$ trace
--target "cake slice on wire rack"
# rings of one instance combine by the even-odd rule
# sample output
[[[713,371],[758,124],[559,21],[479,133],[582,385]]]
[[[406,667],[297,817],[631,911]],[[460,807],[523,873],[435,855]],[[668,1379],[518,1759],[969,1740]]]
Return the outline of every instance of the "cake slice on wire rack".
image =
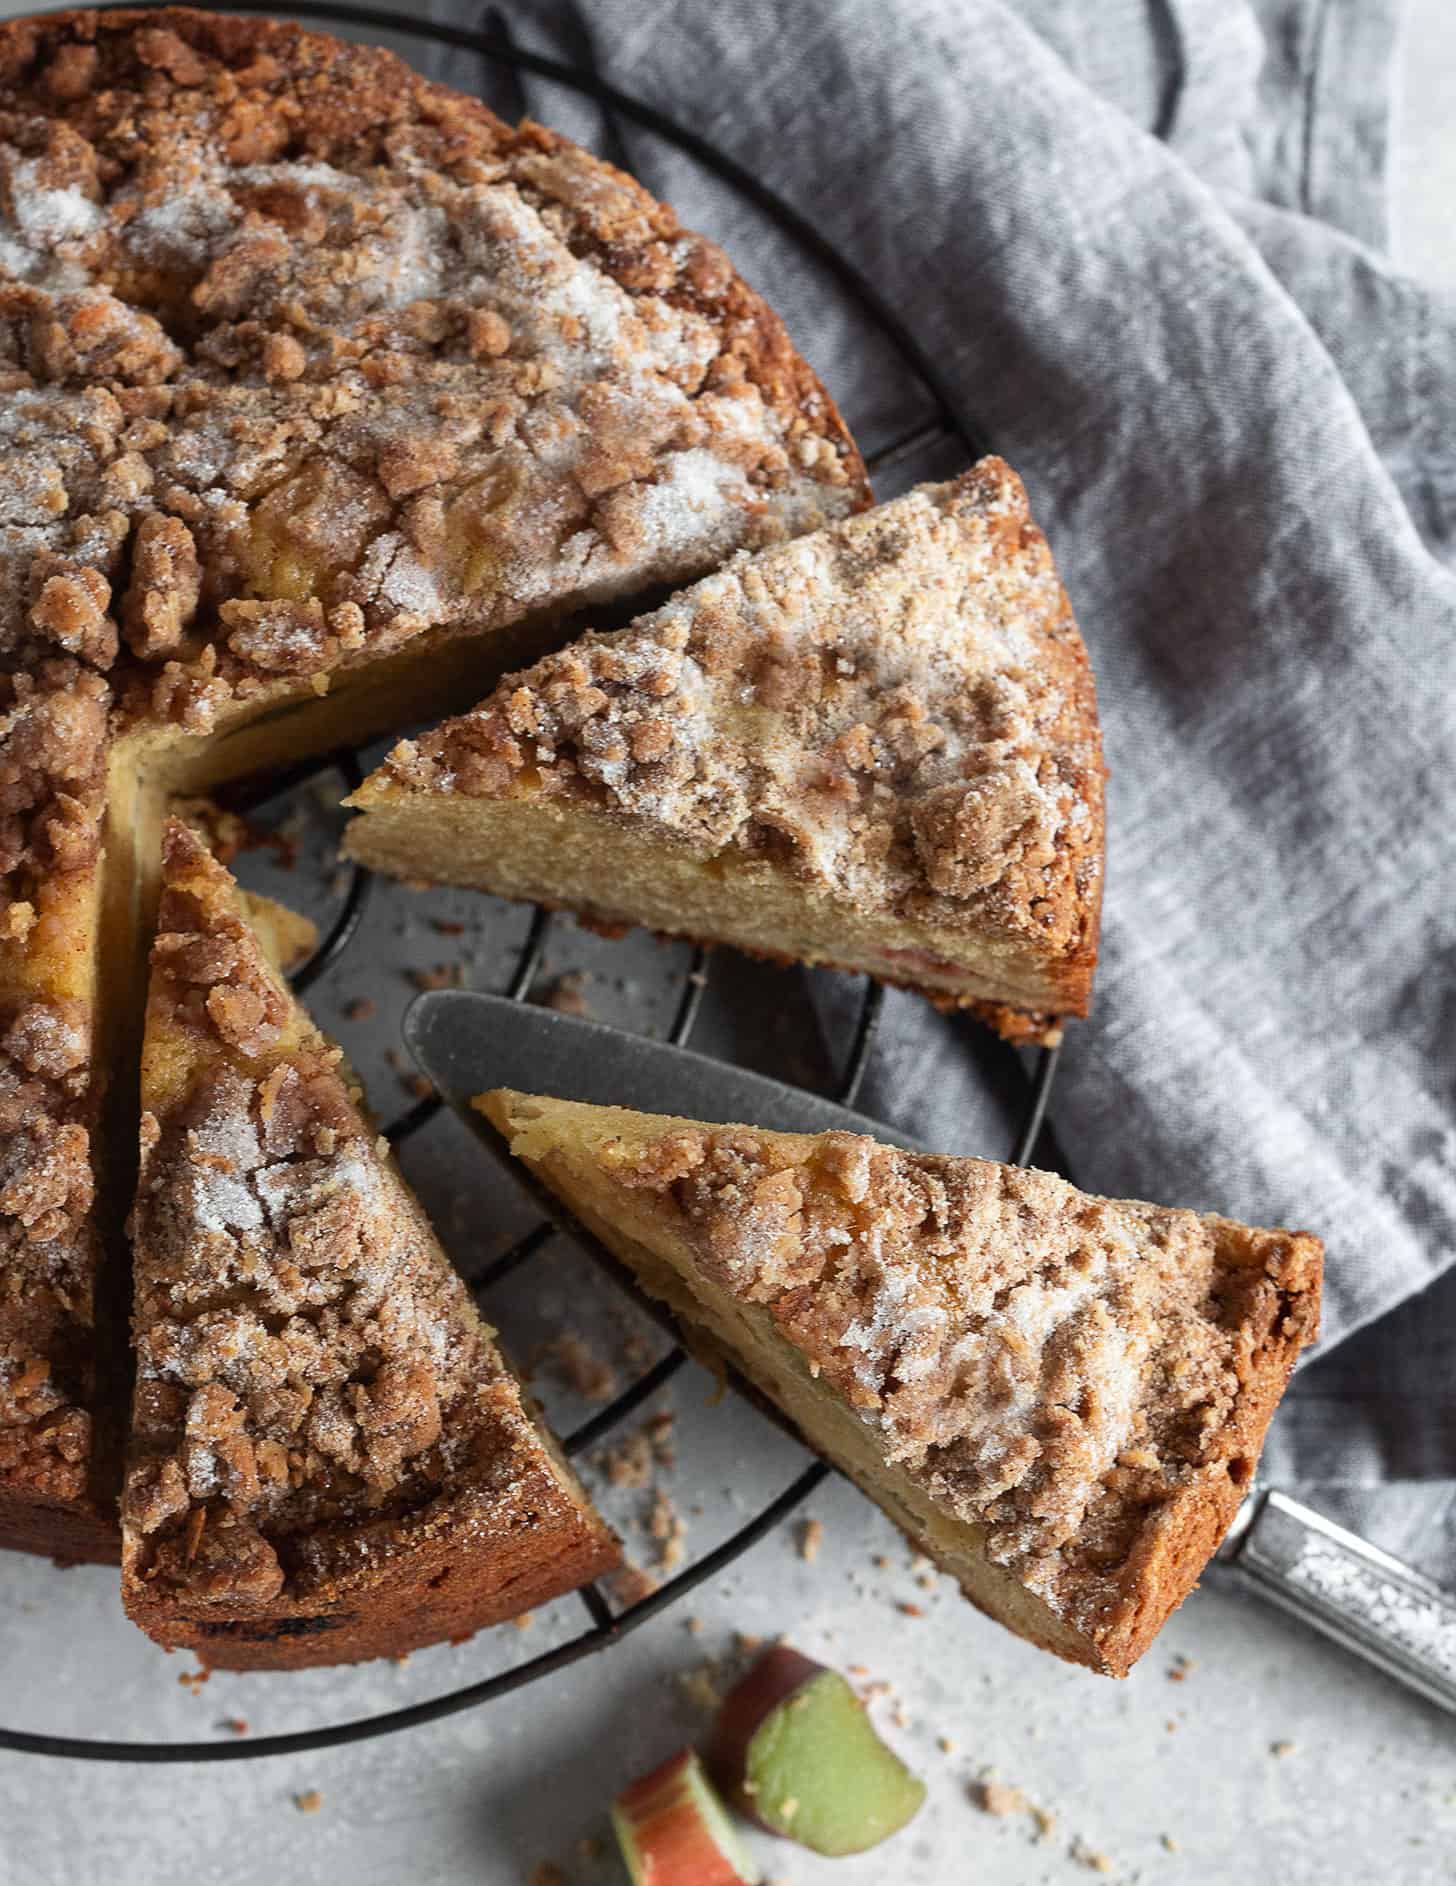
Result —
[[[160,929],[154,946],[142,1070],[142,1168],[133,1217],[138,1381],[123,1505],[123,1597],[130,1616],[163,1645],[192,1647],[209,1665],[281,1669],[398,1654],[519,1614],[614,1566],[619,1549],[529,1406],[373,1125],[342,1055],[315,1028],[267,959],[230,878],[193,831],[175,820],[167,830]]]
[[[348,801],[362,813],[345,836],[352,856],[384,871],[567,906],[600,923],[633,923],[788,960],[827,964],[920,989],[940,1004],[975,1008],[1011,1039],[1055,1041],[1064,1017],[1086,1013],[1096,956],[1103,852],[1103,769],[1092,674],[1063,589],[1018,477],[995,458],[962,475],[774,549],[745,554],[620,631],[589,634],[504,682],[472,712],[400,746]]]

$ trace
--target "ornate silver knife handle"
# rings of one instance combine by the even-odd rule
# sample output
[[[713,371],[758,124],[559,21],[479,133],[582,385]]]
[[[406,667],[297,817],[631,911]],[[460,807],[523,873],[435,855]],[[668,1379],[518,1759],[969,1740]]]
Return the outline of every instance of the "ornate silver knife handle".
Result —
[[[1456,1714],[1456,1598],[1387,1554],[1281,1492],[1256,1488],[1245,1502],[1215,1560],[1235,1579],[1446,1709]]]

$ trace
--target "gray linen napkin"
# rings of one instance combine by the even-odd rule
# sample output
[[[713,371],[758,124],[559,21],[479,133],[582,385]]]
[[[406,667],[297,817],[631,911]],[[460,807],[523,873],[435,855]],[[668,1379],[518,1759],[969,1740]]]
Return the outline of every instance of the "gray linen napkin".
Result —
[[[507,29],[521,45],[584,64],[718,142],[798,208],[880,286],[994,443],[1023,473],[1071,591],[1097,671],[1111,775],[1104,945],[1093,1020],[1070,1031],[1052,1111],[1075,1176],[1085,1186],[1318,1229],[1330,1246],[1325,1338],[1276,1423],[1271,1465],[1438,1569],[1448,1552],[1456,1415],[1449,1359],[1456,1307],[1456,1187],[1453,820],[1456,816],[1456,447],[1456,317],[1383,259],[1387,102],[1396,0],[794,0],[518,0],[494,10],[435,0],[434,16]],[[770,222],[681,153],[559,85],[512,78],[471,54],[447,54],[435,70],[593,143],[724,243],[780,310],[869,451],[913,431],[930,407],[891,349]],[[862,1104],[948,1148],[996,1152],[996,1109],[967,1025],[893,995]],[[845,997],[835,979],[809,978],[829,1025]],[[1376,1502],[1358,1490],[1404,1478],[1434,1483]]]

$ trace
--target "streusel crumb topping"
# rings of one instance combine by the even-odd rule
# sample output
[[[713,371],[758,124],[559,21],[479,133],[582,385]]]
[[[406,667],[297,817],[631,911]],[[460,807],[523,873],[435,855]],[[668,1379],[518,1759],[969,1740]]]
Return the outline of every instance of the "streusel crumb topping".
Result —
[[[958,1518],[986,1527],[988,1553],[1077,1626],[1090,1629],[1112,1607],[1121,1573],[1146,1523],[1212,1462],[1244,1473],[1259,1437],[1240,1432],[1240,1400],[1262,1342],[1314,1333],[1320,1245],[1306,1234],[1255,1231],[1189,1212],[1086,1196],[1050,1173],[902,1151],[853,1134],[830,1133],[810,1144],[731,1128],[679,1131],[645,1143],[610,1138],[598,1147],[599,1163],[618,1183],[654,1194],[679,1217],[705,1270],[742,1300],[767,1306],[782,1334],[876,1432],[884,1455]]]
[[[100,1253],[97,1230],[91,1218],[94,1189],[89,1140],[94,1111],[91,1089],[89,1017],[75,1001],[34,999],[10,1004],[0,1029],[0,1480],[55,1500],[76,1500],[86,1493],[91,1434],[93,1286]]]
[[[537,125],[510,130],[478,103],[423,81],[388,53],[268,23],[172,10],[154,13],[70,14],[12,23],[0,37],[0,649],[13,666],[62,651],[115,676],[129,713],[206,729],[223,703],[280,677],[315,675],[435,629],[484,629],[541,608],[602,598],[696,575],[735,548],[807,530],[865,501],[862,467],[837,415],[776,320],[712,244],[689,233],[633,180]]]
[[[102,1247],[91,1213],[95,1190],[90,1143],[100,1096],[93,1061],[90,1005],[79,996],[55,994],[50,966],[65,967],[89,942],[89,901],[99,845],[109,691],[104,680],[71,656],[55,655],[28,671],[0,677],[0,1482],[57,1501],[81,1500],[86,1495],[91,1441],[93,1295]],[[42,601],[60,620],[67,606],[54,579],[43,588]]]
[[[1000,460],[988,459],[951,484],[923,487],[899,500],[768,552],[744,555],[622,631],[590,635],[503,683],[479,709],[393,751],[386,774],[410,790],[578,798],[654,827],[706,858],[725,851],[775,858],[858,906],[1031,937],[1058,955],[1094,947],[1101,850],[1103,773],[1088,662],[1045,541],[1031,521],[1022,484]]]
[[[302,1043],[276,1052],[290,1009],[197,836],[174,823],[168,838],[169,873],[155,950],[150,1029],[195,1031],[215,1052],[178,1103],[143,1119],[143,1176],[133,1220],[138,1376],[134,1456],[123,1507],[124,1521],[149,1542],[145,1575],[217,1601],[268,1602],[327,1545],[301,1536],[338,1524],[386,1519],[422,1507],[463,1471],[487,1475],[525,1423],[486,1329],[349,1090],[336,1051],[311,1029]]]

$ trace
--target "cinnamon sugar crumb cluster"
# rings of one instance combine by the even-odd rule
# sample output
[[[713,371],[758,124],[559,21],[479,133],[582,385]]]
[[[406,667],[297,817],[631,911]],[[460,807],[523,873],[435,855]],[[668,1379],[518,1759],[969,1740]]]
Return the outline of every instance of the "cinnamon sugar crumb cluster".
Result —
[[[864,908],[1032,939],[1058,955],[1090,946],[1100,865],[1102,769],[1089,671],[1060,583],[1015,474],[993,459],[951,484],[929,488],[766,554],[744,555],[629,629],[588,637],[505,682],[478,710],[394,751],[387,770],[406,789],[579,799],[656,828],[707,858],[726,852],[781,859],[801,877]]]
[[[54,907],[65,893],[64,879],[89,871],[99,852],[110,691],[105,681],[73,659],[57,658],[40,662],[34,670],[0,674],[0,941],[22,945],[32,938],[47,906]]]
[[[865,499],[862,468],[840,420],[772,315],[712,244],[687,232],[634,181],[537,125],[508,129],[480,104],[423,81],[388,53],[269,24],[174,11],[15,21],[0,36],[0,647],[10,665],[65,653],[114,678],[127,715],[207,730],[226,701],[393,648],[431,629],[485,629],[532,611],[696,576],[740,544],[769,542],[837,516]]]
[[[1246,1431],[1243,1400],[1264,1344],[1306,1340],[1316,1319],[1319,1244],[1303,1234],[1252,1231],[1194,1213],[1087,1197],[1048,1173],[903,1151],[837,1132],[806,1143],[738,1129],[681,1130],[644,1142],[606,1139],[596,1157],[615,1182],[653,1194],[679,1219],[706,1273],[742,1299],[766,1306],[782,1334],[875,1431],[883,1456],[955,1517],[985,1529],[987,1554],[1081,1629],[1092,1629],[1116,1604],[1122,1575],[1160,1510],[1212,1466],[1244,1472],[1261,1434]]]

